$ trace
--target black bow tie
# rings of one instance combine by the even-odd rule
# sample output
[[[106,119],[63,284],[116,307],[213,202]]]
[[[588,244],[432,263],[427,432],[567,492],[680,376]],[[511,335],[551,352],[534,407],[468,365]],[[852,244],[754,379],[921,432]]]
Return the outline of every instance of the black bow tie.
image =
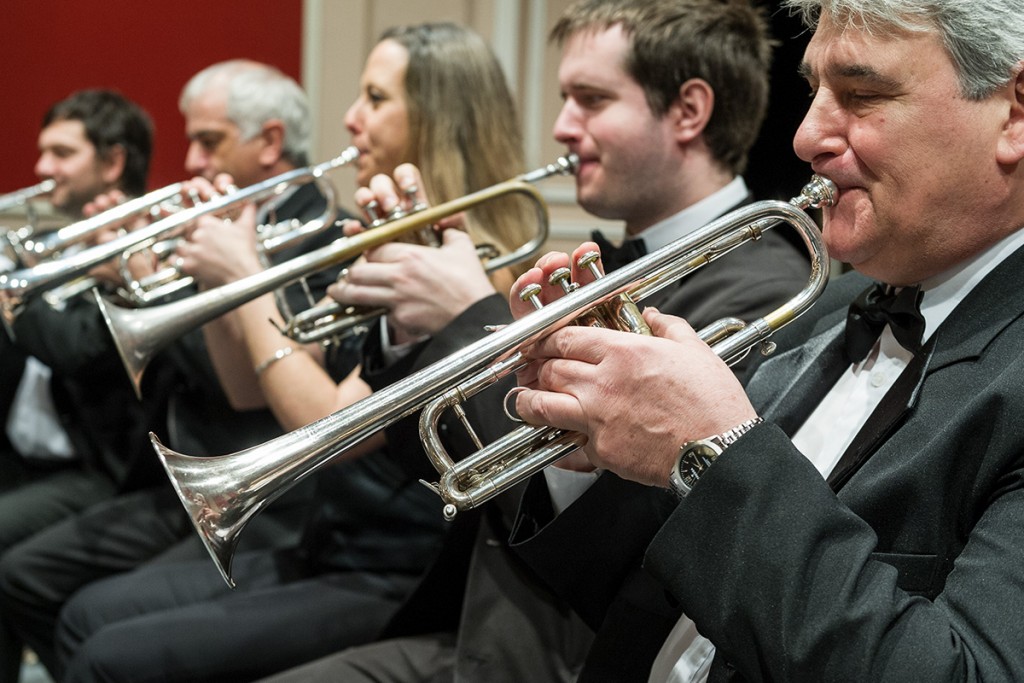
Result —
[[[634,261],[647,253],[642,239],[626,239],[620,247],[616,247],[609,242],[600,231],[592,231],[591,239],[599,246],[601,253],[601,259],[606,272],[611,272]]]
[[[906,349],[916,354],[920,349],[925,326],[925,321],[919,309],[922,293],[919,287],[904,287],[897,293],[888,285],[876,284],[863,292],[850,306],[845,331],[846,354],[851,363],[858,363],[867,357],[886,324],[890,326],[896,340]]]

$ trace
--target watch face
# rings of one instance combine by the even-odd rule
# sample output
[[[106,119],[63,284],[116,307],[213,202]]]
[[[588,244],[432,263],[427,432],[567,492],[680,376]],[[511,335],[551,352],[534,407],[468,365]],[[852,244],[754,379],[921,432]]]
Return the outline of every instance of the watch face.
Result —
[[[707,468],[719,457],[726,447],[756,425],[763,422],[762,417],[755,417],[719,435],[686,443],[681,446],[679,456],[669,475],[669,486],[681,497],[686,497]]]
[[[702,472],[708,466],[721,454],[722,450],[714,444],[707,441],[698,441],[691,446],[687,451],[685,459],[696,467]]]
[[[694,441],[686,450],[679,464],[680,474],[686,479],[693,479],[687,482],[692,486],[700,476],[722,453],[722,449],[710,441]]]
[[[686,496],[699,479],[703,472],[721,453],[723,449],[717,444],[710,440],[699,440],[686,445],[679,459],[678,470],[679,483],[681,484],[679,494]]]

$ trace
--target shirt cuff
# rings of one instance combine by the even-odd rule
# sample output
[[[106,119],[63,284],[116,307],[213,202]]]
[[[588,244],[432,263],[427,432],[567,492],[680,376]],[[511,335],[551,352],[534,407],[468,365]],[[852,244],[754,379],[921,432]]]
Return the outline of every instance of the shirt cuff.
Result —
[[[381,354],[384,361],[385,365],[390,365],[405,357],[419,344],[428,337],[426,336],[422,337],[403,344],[393,345],[390,340],[389,326],[385,317],[379,326],[381,331]]]

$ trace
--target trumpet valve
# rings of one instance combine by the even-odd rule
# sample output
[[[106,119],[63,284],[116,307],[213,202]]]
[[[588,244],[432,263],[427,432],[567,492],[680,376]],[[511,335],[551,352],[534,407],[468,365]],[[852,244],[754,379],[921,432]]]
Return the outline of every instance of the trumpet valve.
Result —
[[[531,303],[535,309],[539,310],[543,308],[543,304],[540,300],[539,295],[542,289],[540,285],[536,284],[531,284],[523,288],[519,293],[519,297],[522,301]]]
[[[383,218],[382,218],[379,212],[380,204],[374,199],[369,202],[362,207],[370,221],[370,227],[374,228],[378,227],[387,221]]]
[[[571,281],[571,272],[569,268],[562,267],[555,270],[549,277],[549,283],[552,285],[558,285],[567,294],[573,291],[580,286],[576,283]]]
[[[403,190],[407,201],[411,206],[410,213],[418,212],[429,208],[429,204],[422,200],[418,199],[419,187],[415,184],[408,187]]]
[[[600,253],[596,251],[591,251],[586,253],[577,260],[577,267],[583,270],[589,271],[595,279],[599,279],[604,276],[603,271],[599,268],[597,264],[600,259]]]

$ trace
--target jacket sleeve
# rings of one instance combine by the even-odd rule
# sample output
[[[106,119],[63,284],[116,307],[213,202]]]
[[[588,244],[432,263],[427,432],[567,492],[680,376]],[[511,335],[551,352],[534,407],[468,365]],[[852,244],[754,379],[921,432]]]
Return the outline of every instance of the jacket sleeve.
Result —
[[[953,564],[949,575],[915,576],[915,553],[879,554],[880,539],[870,525],[837,497],[814,468],[777,426],[766,424],[752,430],[722,454],[655,537],[646,555],[646,566],[673,594],[703,634],[716,644],[717,653],[750,680],[828,680],[879,681],[1014,680],[1024,668],[1024,631],[1017,616],[1024,610],[1024,496],[1020,459],[993,479],[991,489],[968,514],[976,516],[959,556],[936,559]],[[904,515],[932,507],[903,495]],[[913,589],[918,582],[938,582],[938,591],[931,597]],[[887,507],[891,520],[901,511]]]
[[[79,379],[109,378],[112,373],[120,373],[127,380],[108,329],[97,306],[89,294],[72,299],[63,311],[55,310],[40,297],[32,297],[15,321],[13,328],[16,342],[19,347],[51,368],[58,374]]]

